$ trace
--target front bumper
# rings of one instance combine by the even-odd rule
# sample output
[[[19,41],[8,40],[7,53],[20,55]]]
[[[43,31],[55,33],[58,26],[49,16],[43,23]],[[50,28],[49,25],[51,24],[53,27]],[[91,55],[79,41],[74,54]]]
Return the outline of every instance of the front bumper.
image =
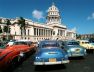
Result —
[[[70,57],[74,57],[85,56],[87,54],[81,54],[77,53],[79,54],[72,54],[74,53],[67,55]]]
[[[69,63],[69,60],[65,60],[61,61],[51,62],[34,62],[34,65],[49,65],[62,64]]]

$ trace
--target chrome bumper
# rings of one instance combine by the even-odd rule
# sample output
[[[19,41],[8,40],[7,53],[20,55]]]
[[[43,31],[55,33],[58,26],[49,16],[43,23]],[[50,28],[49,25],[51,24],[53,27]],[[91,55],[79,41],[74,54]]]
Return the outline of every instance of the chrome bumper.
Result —
[[[62,64],[69,63],[69,60],[64,60],[66,61],[62,61],[52,62],[34,62],[34,65],[49,65]]]

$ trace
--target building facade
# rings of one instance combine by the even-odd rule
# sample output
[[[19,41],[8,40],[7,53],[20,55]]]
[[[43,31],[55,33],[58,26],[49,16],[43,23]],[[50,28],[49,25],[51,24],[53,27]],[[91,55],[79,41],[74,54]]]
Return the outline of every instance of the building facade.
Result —
[[[94,38],[94,34],[81,34],[79,39],[89,39]]]
[[[48,13],[46,17],[46,22],[45,23],[41,23],[35,22],[29,19],[25,19],[25,35],[23,36],[21,36],[21,30],[19,25],[17,24],[18,18],[14,19],[12,19],[10,20],[12,24],[11,26],[10,24],[10,33],[13,37],[13,39],[27,39],[31,40],[35,42],[46,39],[60,39],[64,40],[69,39],[76,39],[76,31],[74,29],[68,30],[66,26],[65,25],[61,23],[61,17],[58,9],[53,3],[52,6],[48,8]]]

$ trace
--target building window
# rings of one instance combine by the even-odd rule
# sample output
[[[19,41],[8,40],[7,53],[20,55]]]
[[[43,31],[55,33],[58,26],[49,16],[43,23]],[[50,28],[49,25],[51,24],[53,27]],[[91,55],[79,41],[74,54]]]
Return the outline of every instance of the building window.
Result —
[[[44,30],[44,37],[45,35],[45,28]]]
[[[51,31],[51,37],[52,35],[52,29]]]
[[[36,28],[34,28],[34,34],[36,37]]]
[[[37,37],[38,35],[38,28],[37,30]]]
[[[29,34],[29,28],[28,30],[28,36]]]
[[[16,31],[15,34],[16,36]]]
[[[41,33],[40,32],[41,30],[39,28],[39,37]]]
[[[55,35],[55,31],[53,31],[53,35]]]
[[[43,36],[43,28],[41,31],[41,35]]]

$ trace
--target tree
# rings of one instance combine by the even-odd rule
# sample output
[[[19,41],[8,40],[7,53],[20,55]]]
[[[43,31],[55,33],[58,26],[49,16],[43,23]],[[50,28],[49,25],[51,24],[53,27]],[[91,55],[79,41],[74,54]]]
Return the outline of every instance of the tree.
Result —
[[[10,27],[11,23],[9,19],[6,19],[6,23],[5,21],[6,27],[5,25],[3,31],[6,32],[7,40],[9,39]]]
[[[24,37],[26,33],[25,26],[25,19],[22,17],[20,17],[18,21],[18,25],[20,25],[21,33],[21,37],[23,38]]]
[[[9,19],[6,20],[7,29],[8,29],[7,33],[10,33],[10,27],[8,27],[12,24],[11,23]]]
[[[80,34],[76,34],[76,39],[81,39],[81,35]]]
[[[6,26],[4,26],[3,31],[7,33],[8,31],[8,27]]]

